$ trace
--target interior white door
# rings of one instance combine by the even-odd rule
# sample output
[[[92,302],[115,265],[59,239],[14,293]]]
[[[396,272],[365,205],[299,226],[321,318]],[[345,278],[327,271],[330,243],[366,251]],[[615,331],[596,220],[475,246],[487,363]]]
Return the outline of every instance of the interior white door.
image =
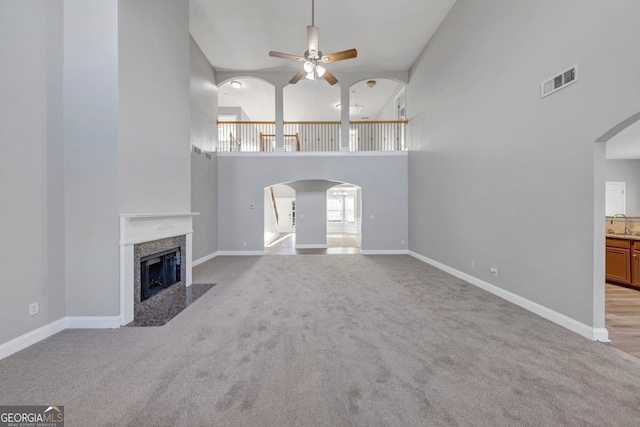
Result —
[[[606,182],[606,197],[605,206],[606,216],[612,216],[616,214],[626,214],[625,184],[625,182]]]
[[[293,226],[293,201],[296,199],[286,198],[275,198],[276,205],[278,212],[278,221],[279,231],[282,233],[288,233],[294,231]]]

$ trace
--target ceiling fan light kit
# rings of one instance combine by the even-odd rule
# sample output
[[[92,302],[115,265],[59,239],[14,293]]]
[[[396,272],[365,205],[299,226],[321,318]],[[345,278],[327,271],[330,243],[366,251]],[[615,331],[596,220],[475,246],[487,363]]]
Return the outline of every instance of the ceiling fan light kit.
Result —
[[[272,51],[269,52],[269,56],[297,62],[303,62],[303,68],[291,79],[289,83],[294,84],[304,77],[315,81],[318,78],[324,78],[331,86],[339,82],[331,72],[320,64],[324,64],[357,57],[357,50],[353,49],[337,52],[327,55],[323,55],[319,48],[319,29],[315,27],[314,16],[314,0],[312,0],[312,25],[307,27],[307,51],[301,56]]]

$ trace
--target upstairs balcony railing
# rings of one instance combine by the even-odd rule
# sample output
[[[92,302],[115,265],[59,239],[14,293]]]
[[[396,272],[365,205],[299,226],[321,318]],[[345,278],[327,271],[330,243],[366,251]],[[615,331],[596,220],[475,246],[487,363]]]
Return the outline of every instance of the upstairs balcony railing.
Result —
[[[349,121],[349,151],[403,151],[407,149],[405,136],[406,132],[407,120],[397,121]],[[218,151],[268,152],[276,151],[275,122],[252,122],[242,121],[236,122],[218,121]],[[317,152],[332,151],[340,151],[341,143],[341,122],[337,121],[327,122],[284,122],[284,132],[283,151],[313,151]]]

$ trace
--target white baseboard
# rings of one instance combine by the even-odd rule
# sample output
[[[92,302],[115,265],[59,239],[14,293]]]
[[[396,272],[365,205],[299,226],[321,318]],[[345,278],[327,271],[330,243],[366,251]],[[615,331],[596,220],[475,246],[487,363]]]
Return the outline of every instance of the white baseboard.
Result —
[[[192,261],[192,267],[194,267],[201,264],[206,262],[214,258],[219,255],[219,252],[217,251],[198,259],[194,261]]]
[[[113,329],[121,326],[121,316],[69,316],[65,318],[66,329]]]
[[[34,344],[64,330],[66,327],[66,319],[63,318],[22,335],[5,343],[0,345],[0,360],[5,358]]]
[[[328,245],[326,244],[296,244],[295,248],[298,249],[324,249],[328,248]]]
[[[593,330],[593,338],[591,338],[595,341],[607,343],[612,342],[609,338],[608,331],[606,328],[592,328]]]
[[[66,329],[111,329],[121,327],[121,316],[73,316],[62,318],[18,337],[0,345],[0,360],[9,356],[28,347],[53,335]]]
[[[396,250],[361,250],[361,254],[364,255],[405,255],[409,253],[409,251],[405,249],[400,249]]]
[[[260,251],[219,251],[217,252],[217,256],[261,256],[265,254],[264,250]]]
[[[542,317],[591,340],[603,342],[610,342],[606,328],[594,328],[567,316],[508,291],[441,263],[409,250],[408,254],[415,258],[444,271],[456,277],[504,299],[530,311]]]

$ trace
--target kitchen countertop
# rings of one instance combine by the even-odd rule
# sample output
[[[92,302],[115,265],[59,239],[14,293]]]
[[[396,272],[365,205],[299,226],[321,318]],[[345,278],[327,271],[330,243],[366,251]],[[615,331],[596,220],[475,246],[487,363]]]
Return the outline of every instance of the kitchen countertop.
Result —
[[[607,233],[604,235],[608,238],[616,238],[620,239],[633,240],[640,241],[640,235],[631,235],[619,234]]]

